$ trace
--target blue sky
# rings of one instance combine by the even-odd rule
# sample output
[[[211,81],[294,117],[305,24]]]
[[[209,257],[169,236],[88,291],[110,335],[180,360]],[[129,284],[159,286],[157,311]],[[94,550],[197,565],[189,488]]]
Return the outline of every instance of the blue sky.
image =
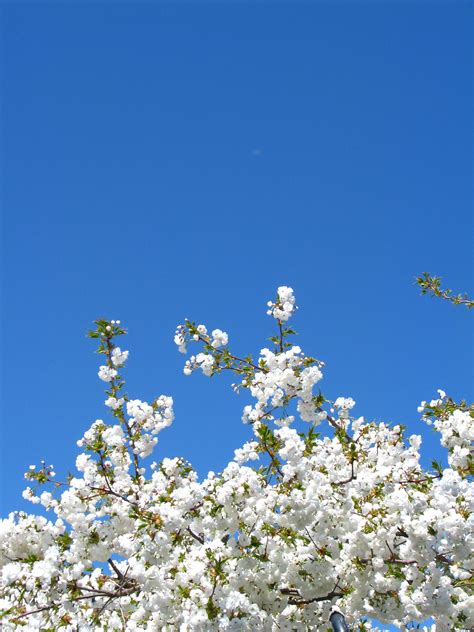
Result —
[[[221,469],[251,432],[239,420],[246,398],[234,395],[226,378],[185,377],[173,339],[175,326],[186,317],[229,331],[232,348],[239,353],[258,352],[274,330],[264,304],[281,284],[293,286],[301,309],[294,321],[303,350],[327,362],[322,388],[327,397],[351,396],[358,402],[354,413],[403,424],[424,437],[428,461],[441,455],[435,437],[421,423],[415,407],[441,387],[457,398],[472,397],[472,313],[420,296],[413,279],[424,269],[443,276],[454,289],[472,290],[472,196],[470,180],[472,104],[471,7],[460,2],[289,2],[7,3],[3,5],[3,150],[3,303],[2,473],[1,512],[32,507],[21,499],[24,470],[42,458],[55,464],[59,478],[75,466],[76,441],[96,418],[107,416],[93,343],[84,336],[94,317],[119,318],[129,329],[128,393],[146,400],[163,393],[175,398],[176,422],[161,437],[156,457],[184,455],[202,472]]]

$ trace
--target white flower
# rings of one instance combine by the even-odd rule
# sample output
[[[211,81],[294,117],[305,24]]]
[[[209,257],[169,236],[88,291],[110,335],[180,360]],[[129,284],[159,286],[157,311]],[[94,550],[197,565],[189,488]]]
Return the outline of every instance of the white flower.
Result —
[[[186,353],[187,348],[186,345],[186,330],[183,325],[179,325],[176,330],[174,338],[174,343],[178,346],[178,350],[182,353]]]
[[[102,436],[103,440],[108,446],[113,447],[119,446],[123,444],[124,433],[120,425],[115,425],[110,427],[103,431]]]
[[[98,375],[100,379],[106,382],[110,382],[115,378],[117,374],[116,370],[104,365],[102,365],[99,369]]]
[[[224,346],[228,344],[228,333],[224,332],[219,329],[216,329],[212,331],[212,336],[213,338],[211,344],[214,348],[218,348],[222,346]]]
[[[421,413],[425,410],[427,402],[423,400],[417,408],[417,412]]]
[[[282,321],[286,321],[293,315],[297,308],[295,299],[292,288],[286,286],[282,286],[278,288],[277,294],[278,298],[274,304],[270,300],[267,304],[270,308],[267,312],[267,314],[271,315],[276,319]]]
[[[257,451],[258,446],[258,442],[252,441],[245,444],[242,448],[238,449],[234,452],[235,456],[234,458],[237,463],[241,464],[245,463],[250,460],[255,460],[259,459]]]
[[[90,462],[90,455],[86,454],[81,454],[77,456],[76,461],[76,467],[78,470],[84,472]]]
[[[352,409],[355,405],[355,401],[351,398],[338,397],[335,401],[334,404],[335,408]]]
[[[116,410],[122,406],[124,402],[124,398],[120,398],[118,399],[114,397],[110,397],[105,400],[105,405],[109,407],[113,410]]]
[[[51,493],[47,491],[43,491],[40,496],[40,503],[46,508],[48,508],[54,503],[53,498]]]
[[[215,364],[214,358],[210,355],[202,353],[199,353],[196,357],[196,363],[201,369],[205,376],[212,376],[213,368]]]
[[[129,351],[121,351],[120,347],[115,347],[112,352],[111,356],[112,362],[115,367],[120,367],[124,364],[128,357],[129,353]]]
[[[334,408],[339,409],[339,415],[340,419],[348,419],[349,415],[349,410],[355,406],[355,401],[351,398],[338,397],[334,403]]]

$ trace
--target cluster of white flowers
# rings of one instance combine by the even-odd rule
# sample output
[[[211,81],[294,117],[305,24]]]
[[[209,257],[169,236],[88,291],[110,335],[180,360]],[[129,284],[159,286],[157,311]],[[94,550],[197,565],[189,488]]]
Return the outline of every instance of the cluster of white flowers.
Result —
[[[200,353],[195,356],[191,356],[189,360],[186,361],[184,366],[183,371],[185,375],[191,375],[193,371],[197,369],[201,369],[204,375],[209,377],[212,375],[215,364],[215,360],[210,354]]]
[[[219,329],[216,329],[212,331],[212,340],[211,345],[215,348],[217,348],[228,345],[228,334]]]
[[[127,401],[126,407],[129,418],[128,425],[133,433],[139,433],[139,437],[135,440],[133,448],[134,453],[138,454],[143,458],[150,455],[158,440],[155,436],[165,428],[170,426],[174,419],[173,404],[172,398],[168,396],[161,396],[151,405],[138,399]]]
[[[452,409],[432,421],[449,453],[449,468],[427,473],[420,464],[421,437],[413,435],[405,441],[401,427],[349,417],[355,401],[340,397],[333,402],[338,415],[333,418],[328,400],[313,394],[313,387],[321,378],[320,364],[292,345],[273,352],[264,348],[257,364],[219,349],[228,342],[226,333],[188,325],[179,330],[179,346],[196,337],[208,348],[188,361],[190,367],[215,372],[223,365],[235,371],[257,403],[244,411],[244,420],[252,422],[253,438],[235,451],[234,459],[218,474],[211,472],[201,480],[189,464],[180,458],[166,459],[147,468],[142,459],[152,453],[159,432],[173,422],[173,400],[163,395],[151,403],[129,398],[112,382],[106,404],[112,412],[113,424],[97,419],[77,443],[83,451],[76,459],[77,476],[56,482],[52,466],[30,467],[25,498],[49,511],[51,519],[16,512],[0,522],[0,614],[3,629],[84,631],[161,630],[165,632],[286,632],[327,629],[332,611],[342,612],[352,630],[384,630],[370,620],[406,628],[412,623],[434,622],[430,632],[473,629],[474,625],[474,492],[468,455],[474,439],[472,414],[465,408]],[[299,433],[286,409],[294,404],[302,419],[313,422]],[[312,429],[325,418],[331,430],[319,435]],[[121,365],[126,358],[121,350],[110,355]],[[444,395],[432,406],[446,406]]]
[[[338,397],[334,403],[334,407],[338,410],[340,419],[349,419],[349,412],[355,405],[355,401],[351,398]]]
[[[108,397],[105,401],[105,405],[109,407],[113,410],[116,410],[120,408],[124,404],[125,400],[123,397],[119,398],[117,398],[110,396],[112,397]]]
[[[418,412],[422,412],[427,423],[434,426],[441,436],[441,444],[448,449],[448,462],[451,467],[467,471],[472,473],[474,469],[474,452],[473,448],[474,436],[474,425],[471,411],[456,409],[443,390],[438,389],[439,398],[433,399],[428,403],[423,400],[418,408]]]
[[[428,407],[432,408],[443,404],[443,402],[446,398],[446,392],[441,389],[437,389],[439,396],[438,398],[431,400],[428,404],[427,402],[423,400],[418,407],[418,412],[423,413],[427,407]]]
[[[120,347],[115,347],[112,352],[111,356],[111,360],[113,364],[115,367],[119,367],[123,366],[127,359],[129,354],[129,351],[121,351]]]
[[[178,325],[174,339],[181,353],[186,353],[188,340],[192,342],[201,341],[207,345],[208,349],[218,350],[228,344],[228,334],[220,329],[214,329],[209,337],[206,327],[202,324],[195,327],[187,320],[185,325]],[[197,369],[201,369],[204,374],[209,377],[214,373],[216,366],[216,358],[208,351],[191,356],[185,363],[183,371],[185,375],[189,375]]]
[[[117,375],[117,370],[113,368],[109,367],[105,365],[101,365],[99,369],[98,375],[100,379],[106,382],[111,382]]]
[[[254,423],[263,419],[269,420],[274,419],[273,410],[277,410],[286,402],[296,398],[298,411],[302,420],[318,423],[327,417],[326,412],[318,410],[313,398],[313,386],[322,379],[321,364],[307,366],[307,359],[299,346],[292,346],[287,350],[276,354],[267,348],[261,349],[259,366],[260,370],[256,371],[251,380],[245,375],[242,385],[248,387],[253,397],[257,400],[254,406],[249,405],[245,406],[242,420],[246,423]],[[288,416],[285,420],[293,420],[293,416]]]
[[[179,325],[176,330],[174,338],[174,341],[178,348],[181,353],[186,353],[187,349],[186,342],[186,334],[185,329],[183,325]]]
[[[456,410],[445,419],[435,419],[434,426],[441,435],[441,442],[443,446],[449,449],[448,461],[452,468],[464,468],[468,465],[468,461],[474,462],[474,453],[472,446],[474,439],[474,425],[472,416],[466,411]]]
[[[292,288],[284,286],[279,286],[277,293],[277,302],[268,301],[267,305],[269,308],[266,313],[272,316],[276,319],[285,322],[294,314],[297,308],[295,299]]]
[[[129,400],[126,406],[128,414],[130,418],[128,423],[131,428],[135,429],[137,425],[142,429],[150,432],[156,434],[171,424],[174,418],[173,407],[173,401],[171,397],[167,396],[160,396],[152,406],[140,400]]]
[[[251,461],[258,460],[258,448],[259,444],[255,441],[251,441],[243,445],[242,448],[235,449],[235,456],[234,458],[237,463],[242,464]]]

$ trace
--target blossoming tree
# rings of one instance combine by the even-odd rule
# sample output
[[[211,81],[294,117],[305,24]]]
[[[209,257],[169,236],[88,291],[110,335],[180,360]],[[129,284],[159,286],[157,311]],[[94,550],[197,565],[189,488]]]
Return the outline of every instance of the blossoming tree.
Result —
[[[412,622],[434,621],[433,630],[465,630],[474,627],[473,559],[473,409],[463,402],[457,404],[443,393],[419,409],[427,423],[434,425],[447,452],[448,466],[425,471],[420,464],[420,436],[405,437],[403,428],[352,417],[353,399],[341,396],[330,402],[315,386],[321,379],[324,365],[290,342],[293,331],[287,324],[297,309],[292,288],[280,287],[275,300],[267,305],[277,327],[272,349],[262,349],[257,359],[234,355],[225,332],[188,321],[178,327],[174,340],[183,354],[192,346],[198,350],[185,361],[184,374],[199,370],[209,377],[227,370],[236,374],[235,390],[246,389],[254,400],[242,413],[253,439],[235,450],[235,457],[220,474],[210,472],[201,482],[189,463],[177,458],[146,465],[161,432],[173,422],[173,400],[161,395],[150,403],[127,397],[121,372],[129,354],[115,343],[125,332],[118,321],[98,320],[90,336],[97,339],[104,362],[98,373],[107,386],[105,403],[111,413],[111,421],[96,420],[78,443],[83,452],[76,459],[77,474],[60,483],[48,464],[30,468],[25,497],[52,513],[52,520],[18,511],[0,523],[0,610],[3,629],[54,630],[272,631],[327,630],[333,609],[343,612],[351,630],[377,629],[375,620],[405,628]],[[297,416],[307,424],[305,433],[294,429]]]

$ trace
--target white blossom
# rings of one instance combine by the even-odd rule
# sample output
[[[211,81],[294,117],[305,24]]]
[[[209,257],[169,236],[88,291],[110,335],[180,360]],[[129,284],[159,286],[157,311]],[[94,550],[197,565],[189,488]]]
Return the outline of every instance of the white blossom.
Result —
[[[154,452],[160,432],[174,423],[173,398],[163,394],[149,402],[128,397],[115,382],[106,388],[109,420],[96,419],[77,443],[81,450],[76,459],[77,474],[53,481],[53,465],[30,466],[25,476],[29,484],[22,495],[51,518],[16,511],[0,521],[0,608],[4,630],[161,630],[165,632],[271,632],[328,629],[331,612],[343,613],[351,629],[379,630],[374,619],[406,630],[417,624],[427,632],[474,629],[474,597],[471,590],[474,571],[474,489],[472,478],[474,427],[471,411],[463,404],[455,406],[442,390],[430,404],[422,403],[423,418],[431,423],[447,453],[447,467],[425,470],[421,463],[421,433],[404,437],[402,427],[350,416],[355,400],[337,396],[332,414],[328,400],[313,391],[322,378],[323,363],[305,355],[299,346],[277,340],[274,351],[264,347],[256,359],[219,352],[228,342],[227,333],[188,322],[177,330],[175,341],[184,353],[188,342],[201,344],[203,350],[185,360],[185,374],[200,370],[208,376],[232,369],[241,383],[233,385],[252,400],[244,403],[243,418],[249,436],[222,471],[200,475],[181,457],[166,458],[147,467],[147,458]],[[277,330],[296,310],[292,288],[279,287],[277,302],[269,304],[269,313],[279,321]],[[122,365],[128,353],[115,346],[111,355],[114,368]],[[108,383],[117,375],[116,369],[102,365],[98,375]],[[215,433],[228,432],[223,422]]]
[[[276,319],[285,322],[293,315],[297,308],[295,298],[293,293],[293,289],[285,286],[278,287],[277,295],[279,299],[274,303],[270,301],[267,304],[269,308],[267,313]]]
[[[215,348],[217,348],[228,345],[228,333],[224,332],[219,329],[216,329],[212,331],[212,340],[211,345]]]
[[[126,361],[128,357],[129,353],[129,351],[121,351],[120,347],[115,347],[112,352],[111,357],[112,362],[115,367],[121,367]]]
[[[110,382],[116,377],[117,373],[116,369],[114,369],[104,365],[103,365],[101,366],[100,366],[98,375],[100,379],[106,382]]]

